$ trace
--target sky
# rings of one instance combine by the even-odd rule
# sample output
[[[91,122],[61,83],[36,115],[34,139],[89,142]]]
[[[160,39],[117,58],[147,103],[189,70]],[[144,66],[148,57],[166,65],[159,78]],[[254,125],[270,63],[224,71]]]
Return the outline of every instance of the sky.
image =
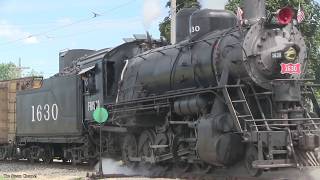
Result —
[[[160,34],[158,28],[159,22],[168,14],[168,10],[165,6],[167,0],[61,0],[57,0],[53,1],[45,0],[0,0],[0,63],[5,63],[12,62],[18,64],[20,57],[23,67],[29,67],[29,70],[24,70],[25,73],[32,69],[39,72],[42,72],[45,77],[51,76],[58,72],[59,66],[59,52],[68,49],[91,49],[96,50],[108,47],[114,47],[123,43],[123,38],[132,37],[133,34],[143,34],[147,31],[155,38],[159,38]],[[227,0],[200,0],[203,7],[215,9],[222,9]],[[99,14],[96,18],[94,13]]]
[[[92,49],[96,50],[108,47],[114,47],[123,43],[123,38],[132,37],[133,34],[144,34],[147,30],[155,38],[159,38],[158,23],[167,15],[168,10],[165,6],[167,0],[119,0],[115,1],[107,0],[57,0],[53,1],[45,0],[0,0],[0,63],[5,63],[12,62],[18,64],[20,57],[23,67],[29,67],[29,70],[24,70],[25,73],[32,69],[39,72],[42,72],[45,77],[51,76],[58,72],[59,52],[68,49]],[[214,6],[219,9],[223,8],[226,0],[202,0],[202,3],[207,6]],[[100,14],[100,16],[94,18],[94,13]]]

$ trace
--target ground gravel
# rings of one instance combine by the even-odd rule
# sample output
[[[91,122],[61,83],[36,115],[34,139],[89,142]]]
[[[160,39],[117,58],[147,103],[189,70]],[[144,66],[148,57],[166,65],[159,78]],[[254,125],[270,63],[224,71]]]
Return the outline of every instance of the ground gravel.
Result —
[[[91,173],[95,171],[87,166],[77,166],[75,167],[71,165],[65,165],[59,162],[54,162],[53,164],[47,165],[42,163],[28,164],[27,162],[23,162],[19,161],[21,162],[0,162],[0,180],[3,179],[57,179],[61,180],[72,179],[85,179],[87,173]]]
[[[94,168],[91,168],[87,165],[83,165],[73,166],[70,164],[64,164],[61,162],[54,162],[48,165],[41,163],[30,164],[25,161],[10,161],[2,162],[0,160],[0,180],[9,180],[13,179],[20,180],[29,180],[27,179],[33,180],[37,179],[50,180],[82,180],[90,179],[86,177],[88,172],[90,174],[97,172]],[[151,178],[140,178],[134,177],[136,178],[108,178],[108,180],[126,179],[135,180],[146,180]],[[115,166],[110,169],[110,165],[107,169],[111,170],[120,171],[115,169]],[[162,178],[156,178],[156,180],[166,180],[168,179]],[[104,170],[106,166],[105,165]]]
[[[87,180],[87,173],[91,174],[96,172],[97,165],[95,168],[91,168],[87,165],[83,165],[73,166],[70,164],[64,164],[61,162],[55,162],[48,165],[41,163],[30,164],[25,161],[11,161],[1,162],[0,160],[0,180],[9,180],[13,179],[20,180],[25,180],[29,179],[33,180],[38,179],[45,180],[49,179],[58,180]],[[291,169],[273,172],[265,172],[261,177],[256,179],[267,180],[272,179],[277,180],[281,180],[285,179],[292,180],[320,180],[320,170],[319,166],[314,168],[309,168],[302,170],[295,169]],[[144,174],[147,172],[139,171],[134,171],[130,169],[120,166],[118,162],[110,160],[104,160],[103,163],[103,170],[105,174],[124,174],[128,175],[133,174]],[[143,178],[137,177],[131,178],[125,177],[127,178],[108,178],[108,180],[121,180],[125,179],[132,180],[146,180],[151,178]],[[167,180],[169,179],[163,178],[156,178],[156,180]]]

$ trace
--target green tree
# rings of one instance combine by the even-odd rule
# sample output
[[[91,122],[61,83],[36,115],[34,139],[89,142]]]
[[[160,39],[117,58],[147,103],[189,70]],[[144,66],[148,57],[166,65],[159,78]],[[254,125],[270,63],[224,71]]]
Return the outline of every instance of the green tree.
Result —
[[[23,74],[23,77],[32,77],[43,76],[43,72],[39,72],[33,69],[30,70],[30,71]]]
[[[21,73],[19,71],[17,67],[14,63],[1,63],[0,66],[0,80],[7,80],[21,77]]]
[[[164,37],[170,42],[170,37],[171,23],[170,10],[169,11],[169,16],[165,17],[163,21],[159,24],[160,35]],[[200,5],[197,0],[177,0],[177,13],[180,9],[185,8],[196,7],[200,7]],[[170,6],[171,8],[171,1],[168,1],[166,5],[166,7],[170,9]]]
[[[320,49],[320,6],[316,1],[312,0],[266,0],[266,4],[267,12],[275,12],[279,9],[286,6],[290,6],[298,10],[299,4],[300,4],[304,11],[306,16],[306,20],[301,23],[298,27],[301,31],[305,39],[306,43],[308,47],[309,63],[309,71],[316,79],[319,84],[320,82],[320,63],[318,59],[320,58],[319,47]],[[238,6],[243,6],[239,3],[243,0],[229,0],[228,4],[226,5],[226,9],[235,12]]]

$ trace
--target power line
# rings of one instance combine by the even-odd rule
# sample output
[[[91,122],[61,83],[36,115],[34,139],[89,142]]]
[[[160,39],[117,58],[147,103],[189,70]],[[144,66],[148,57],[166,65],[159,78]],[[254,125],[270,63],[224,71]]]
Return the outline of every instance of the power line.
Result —
[[[107,14],[117,10],[128,5],[132,3],[137,0],[132,0],[128,1],[115,7],[111,8],[108,10],[104,12],[100,13],[92,12],[93,14],[93,16],[89,18],[80,19],[80,20],[67,24],[55,27],[56,28],[49,29],[49,30],[38,33],[32,34],[22,38],[20,38],[2,43],[0,43],[0,46],[6,45],[21,41],[26,40],[30,38],[37,37],[44,35],[47,35],[48,33],[56,31],[62,29],[72,26],[76,24],[79,24],[85,22],[91,21],[97,18],[98,17],[104,16]]]
[[[73,37],[81,35],[90,33],[96,31],[100,30],[100,28],[96,28],[92,29],[92,28],[90,29],[85,31],[81,31],[76,33],[73,32],[73,33],[64,34],[55,36],[56,35],[46,35],[44,36],[48,39],[53,39],[53,40],[57,39],[66,38]],[[140,19],[132,19],[132,22],[129,23],[139,22],[143,20],[139,18]],[[109,22],[109,21],[98,21],[99,24],[107,22]],[[110,21],[110,23],[111,22],[113,21]],[[94,23],[93,25],[95,25]]]
[[[91,29],[84,31],[82,31],[75,33],[76,32],[64,34],[59,35],[55,35],[49,34],[43,35],[44,39],[42,40],[41,41],[42,44],[45,43],[59,39],[65,39],[74,37],[79,36],[86,34],[92,33],[92,32],[100,30],[101,29],[95,28],[92,29],[92,26],[90,25]],[[97,21],[93,22],[99,24],[104,23],[111,23],[115,20],[109,19],[107,20]],[[17,44],[15,45],[9,47],[11,48],[18,48],[23,47],[29,45],[27,44]],[[135,18],[130,20],[130,23],[136,22],[137,23],[142,21],[142,19],[140,18]],[[10,48],[8,47],[10,46],[6,46],[5,48]]]

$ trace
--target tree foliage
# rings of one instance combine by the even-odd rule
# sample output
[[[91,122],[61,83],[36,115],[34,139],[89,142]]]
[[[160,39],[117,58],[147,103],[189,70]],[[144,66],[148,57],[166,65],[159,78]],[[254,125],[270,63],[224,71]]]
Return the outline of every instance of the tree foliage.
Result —
[[[21,74],[17,67],[14,63],[1,63],[0,66],[0,80],[7,80],[21,77]]]
[[[0,81],[4,80],[8,80],[13,79],[25,77],[42,76],[43,74],[42,72],[34,71],[36,70],[32,69],[28,72],[24,73],[22,73],[22,70],[18,69],[20,68],[13,63],[11,62],[9,63],[0,63]]]
[[[31,69],[31,70],[23,74],[23,77],[32,77],[43,76],[43,72],[39,72],[33,69]]]
[[[309,69],[310,71],[316,79],[319,84],[320,80],[320,63],[318,59],[320,58],[320,54],[319,50],[320,44],[320,24],[319,26],[320,18],[320,6],[316,1],[312,0],[266,0],[267,13],[274,12],[284,7],[289,6],[297,10],[300,4],[305,13],[306,17],[305,21],[302,22],[298,27],[302,33],[305,39],[306,43],[308,47],[309,63]],[[228,4],[226,5],[226,9],[235,12],[238,6],[242,7],[241,0],[229,0]]]
[[[165,37],[170,43],[170,37],[171,23],[170,10],[169,11],[169,16],[165,17],[163,21],[159,24],[160,35],[163,37]],[[197,0],[177,0],[177,13],[180,9],[184,8],[197,7],[201,6],[200,5]],[[166,7],[170,9],[170,8],[171,6],[171,1],[168,1],[166,5]]]

